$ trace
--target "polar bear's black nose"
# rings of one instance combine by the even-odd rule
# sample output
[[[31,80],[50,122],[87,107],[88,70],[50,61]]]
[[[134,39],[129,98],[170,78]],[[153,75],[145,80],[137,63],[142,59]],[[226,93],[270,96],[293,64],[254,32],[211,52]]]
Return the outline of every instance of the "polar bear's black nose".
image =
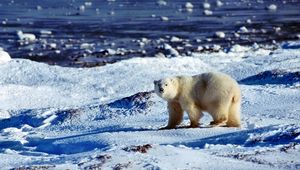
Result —
[[[164,92],[164,90],[160,85],[159,87],[159,92],[162,93]]]
[[[161,80],[156,80],[158,81],[154,81],[154,83],[158,88],[159,92],[162,93],[164,92],[164,88],[163,90]]]

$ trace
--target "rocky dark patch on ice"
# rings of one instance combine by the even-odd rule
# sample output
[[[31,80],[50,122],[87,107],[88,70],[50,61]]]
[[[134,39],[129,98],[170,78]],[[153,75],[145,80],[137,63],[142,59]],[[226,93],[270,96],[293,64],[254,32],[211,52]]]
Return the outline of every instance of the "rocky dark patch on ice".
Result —
[[[137,111],[145,110],[149,108],[153,103],[154,102],[149,101],[149,100],[154,93],[152,92],[140,92],[138,93],[133,95],[113,102],[107,105],[108,107],[115,108],[129,109],[133,109]]]
[[[295,148],[300,144],[298,143],[290,143],[290,144],[282,146],[280,149],[280,151],[284,152],[288,152],[293,149],[297,149]]]
[[[127,116],[134,115],[138,113],[143,114],[147,114],[148,109],[154,104],[153,101],[149,100],[154,94],[153,92],[141,92],[134,95],[115,101],[106,105],[103,105],[99,107],[99,112],[101,113],[97,115],[96,119],[105,119],[109,117],[122,116]]]
[[[32,166],[24,166],[10,169],[13,170],[46,170],[55,169],[56,166],[54,165],[36,165]]]
[[[150,148],[152,148],[152,145],[148,144],[144,144],[146,145],[136,146],[132,146],[124,148],[122,149],[128,152],[134,152],[147,153]]]
[[[125,163],[119,163],[115,165],[112,169],[115,170],[120,170],[129,168],[132,163],[130,160],[129,162]]]
[[[288,86],[293,85],[300,82],[300,73],[299,71],[293,72],[289,72],[286,70],[269,70],[271,71],[266,71],[259,73],[259,74],[248,77],[239,81],[239,83],[243,84],[252,85],[257,85],[276,84],[286,85]]]
[[[112,158],[111,156],[106,154],[107,155],[99,155],[92,159],[87,161],[82,162],[81,161],[78,165],[80,169],[89,170],[99,169],[103,168],[103,165]]]

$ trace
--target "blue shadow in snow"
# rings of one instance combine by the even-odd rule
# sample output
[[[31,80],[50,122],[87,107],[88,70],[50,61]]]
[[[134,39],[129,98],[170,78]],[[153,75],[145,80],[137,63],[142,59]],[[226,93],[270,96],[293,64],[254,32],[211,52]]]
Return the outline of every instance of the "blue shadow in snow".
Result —
[[[216,144],[224,145],[228,144],[239,145],[246,147],[265,146],[272,146],[291,143],[291,142],[300,143],[300,139],[295,139],[300,135],[299,128],[295,127],[289,128],[285,131],[279,131],[273,134],[266,137],[262,137],[261,134],[273,131],[276,131],[280,128],[277,126],[265,126],[267,127],[256,128],[258,129],[247,130],[230,133],[221,135],[202,139],[195,141],[184,143],[175,143],[175,145],[183,144],[184,145],[190,147],[195,147],[204,148],[205,144],[213,144],[218,145]],[[253,137],[249,140],[250,135],[254,135],[254,137]]]
[[[128,131],[132,132],[137,131],[150,131],[147,129],[141,129],[125,128],[121,128],[118,126],[110,126],[112,127],[107,127],[96,130],[81,134],[64,137],[58,138],[45,139],[41,138],[28,138],[28,143],[23,146],[28,147],[33,147],[34,151],[47,153],[50,154],[55,154],[59,155],[64,154],[73,154],[90,151],[96,149],[105,150],[108,146],[108,144],[100,140],[100,141],[95,138],[95,135],[108,132],[119,132]],[[88,137],[91,136],[93,137]]]
[[[28,109],[30,110],[25,110],[20,113],[16,116],[11,117],[7,119],[4,119],[0,120],[0,130],[10,127],[22,128],[21,127],[22,125],[27,124],[33,127],[38,127],[42,125],[43,119],[41,118],[37,118],[32,115],[32,110]]]
[[[285,49],[300,49],[300,44],[298,43],[299,44],[294,44],[286,43],[282,45],[282,48]]]
[[[300,72],[286,72],[279,70],[273,70],[269,71],[265,71],[260,73],[259,74],[248,77],[239,81],[240,84],[253,85],[258,85],[275,84],[292,85],[295,83],[300,82]]]
[[[24,125],[26,124],[31,126],[32,127],[36,128],[43,125],[44,124],[43,121],[48,118],[46,117],[38,117],[36,116],[43,112],[47,110],[45,109],[38,109],[32,110],[34,109],[27,109],[29,110],[24,110],[18,111],[21,113],[19,113],[15,116],[13,116],[7,119],[4,119],[0,120],[0,130],[11,127],[20,128]],[[58,110],[52,114],[55,114],[57,117],[50,123],[54,124],[58,124],[61,123],[70,115],[73,110],[71,109],[67,110]]]

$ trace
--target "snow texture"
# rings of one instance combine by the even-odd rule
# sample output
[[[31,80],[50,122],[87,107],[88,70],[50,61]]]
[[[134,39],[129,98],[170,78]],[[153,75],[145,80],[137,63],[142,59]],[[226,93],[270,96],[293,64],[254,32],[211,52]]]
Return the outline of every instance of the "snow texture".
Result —
[[[300,169],[300,163],[300,123],[299,106],[300,96],[299,86],[300,56],[299,43],[285,43],[281,48],[274,51],[249,47],[239,47],[239,51],[230,50],[226,53],[221,51],[217,53],[196,53],[191,57],[157,58],[135,58],[96,68],[67,68],[56,66],[52,66],[27,60],[15,59],[0,65],[0,169],[22,168],[36,169],[192,169]],[[206,128],[212,118],[206,113],[203,119],[201,127],[192,129],[184,128],[189,122],[186,114],[183,122],[177,129],[167,130],[157,130],[167,124],[168,117],[166,103],[153,93],[153,81],[164,77],[176,75],[190,75],[199,74],[208,71],[220,71],[232,75],[240,84],[243,96],[242,103],[242,128]]]

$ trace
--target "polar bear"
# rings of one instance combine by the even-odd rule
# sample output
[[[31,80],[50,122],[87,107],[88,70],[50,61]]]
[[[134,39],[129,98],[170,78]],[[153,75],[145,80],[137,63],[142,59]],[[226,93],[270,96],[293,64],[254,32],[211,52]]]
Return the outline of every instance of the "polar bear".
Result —
[[[212,116],[213,120],[210,124],[211,127],[217,126],[240,127],[240,119],[241,93],[238,83],[228,75],[220,72],[209,72],[192,76],[181,76],[171,77],[156,81],[154,81],[154,90],[157,95],[168,102],[169,120],[167,126],[160,129],[169,129],[176,128],[176,126],[180,124],[183,118],[183,112],[187,111],[190,121],[190,127],[193,128],[199,127],[199,120],[203,115],[203,111],[207,112]]]

